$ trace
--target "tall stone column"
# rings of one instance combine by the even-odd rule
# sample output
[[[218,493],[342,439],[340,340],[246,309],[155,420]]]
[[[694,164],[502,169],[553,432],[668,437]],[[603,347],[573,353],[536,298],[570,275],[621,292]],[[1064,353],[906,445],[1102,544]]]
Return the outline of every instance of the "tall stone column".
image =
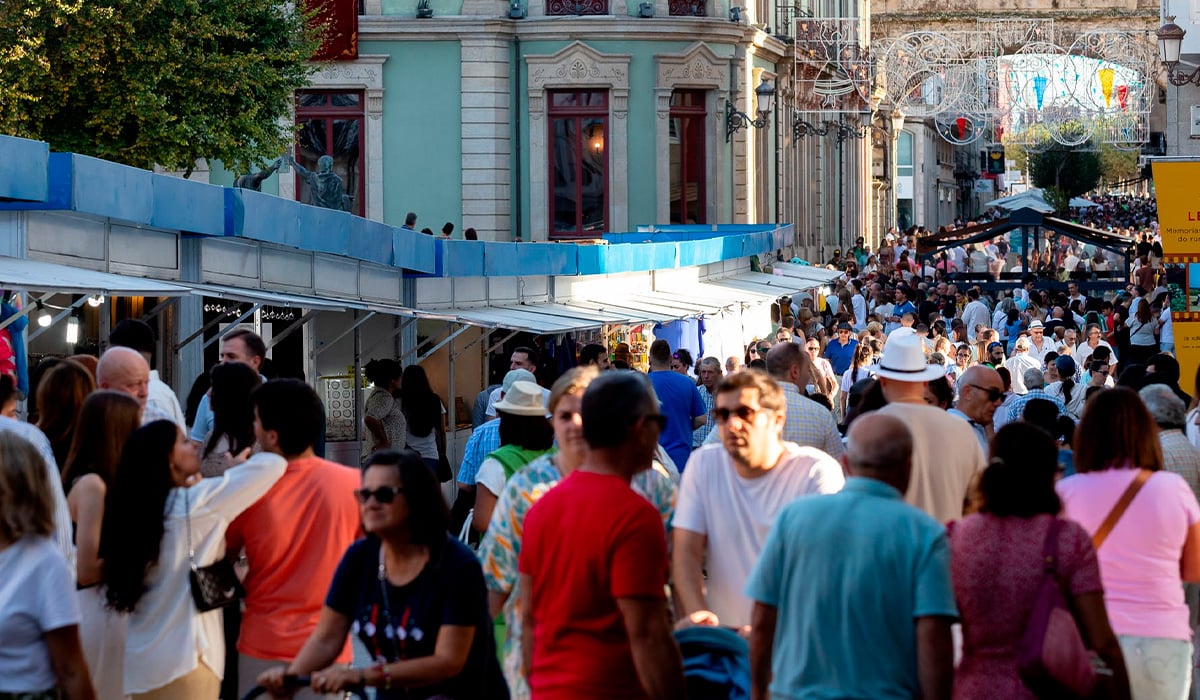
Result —
[[[511,240],[513,233],[511,229],[511,98],[510,75],[512,46],[506,37],[464,35],[462,39],[461,118],[463,229],[475,227],[481,240]]]
[[[840,244],[844,247],[853,243],[854,239],[860,235],[868,235],[871,223],[871,191],[870,182],[871,142],[868,134],[867,138],[846,140],[843,145],[845,152],[844,190],[845,198],[843,203],[845,214]],[[852,120],[851,125],[861,128],[861,120]]]

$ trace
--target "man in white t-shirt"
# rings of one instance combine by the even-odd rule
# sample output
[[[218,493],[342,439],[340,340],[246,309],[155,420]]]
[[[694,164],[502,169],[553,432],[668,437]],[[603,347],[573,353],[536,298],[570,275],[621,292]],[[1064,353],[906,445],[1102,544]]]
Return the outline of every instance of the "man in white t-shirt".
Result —
[[[782,441],[782,432],[786,417],[786,399],[778,384],[762,372],[741,372],[725,378],[717,387],[713,411],[722,444],[709,444],[694,452],[684,470],[673,523],[674,541],[672,570],[677,600],[683,612],[682,626],[695,624],[743,627],[749,625],[752,605],[743,590],[778,512],[798,496],[839,492],[846,481],[839,463],[822,450]]]

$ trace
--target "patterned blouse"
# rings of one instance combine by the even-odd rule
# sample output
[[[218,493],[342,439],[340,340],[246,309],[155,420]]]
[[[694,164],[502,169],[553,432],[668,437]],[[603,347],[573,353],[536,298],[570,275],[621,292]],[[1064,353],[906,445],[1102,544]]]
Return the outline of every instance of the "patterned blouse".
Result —
[[[513,700],[527,700],[531,694],[523,675],[520,641],[521,636],[518,581],[518,564],[525,518],[531,507],[548,491],[563,479],[556,465],[556,453],[538,458],[512,476],[507,482],[497,502],[479,550],[487,590],[508,595],[503,610],[507,631],[503,646],[502,666]],[[657,508],[663,519],[664,527],[669,529],[674,510],[677,488],[660,464],[655,462],[654,468],[640,473],[633,478],[631,486]]]

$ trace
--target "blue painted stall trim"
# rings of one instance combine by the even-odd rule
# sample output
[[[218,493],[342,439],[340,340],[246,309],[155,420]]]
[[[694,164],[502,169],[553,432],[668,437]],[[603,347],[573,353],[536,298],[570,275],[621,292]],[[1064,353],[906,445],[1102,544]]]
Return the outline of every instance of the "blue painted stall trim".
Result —
[[[0,150],[5,154],[0,160],[0,198],[44,203],[48,201],[50,191],[48,165],[49,157],[49,147],[47,143],[15,137],[0,136]]]

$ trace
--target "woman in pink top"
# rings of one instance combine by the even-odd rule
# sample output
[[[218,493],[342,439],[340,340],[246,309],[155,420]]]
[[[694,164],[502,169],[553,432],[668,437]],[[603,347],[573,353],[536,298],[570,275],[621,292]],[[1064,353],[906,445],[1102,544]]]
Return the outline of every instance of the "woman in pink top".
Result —
[[[1162,456],[1154,420],[1135,391],[1120,387],[1101,392],[1089,400],[1077,428],[1074,444],[1077,474],[1060,481],[1057,487],[1066,514],[1094,535],[1142,469],[1152,473],[1097,550],[1108,615],[1124,651],[1134,700],[1154,699],[1183,700],[1188,697],[1192,665],[1192,635],[1182,582],[1200,582],[1200,506],[1182,476],[1162,470]]]
[[[1061,589],[1072,605],[1085,641],[1114,671],[1105,697],[1130,698],[1122,653],[1106,616],[1097,559],[1088,534],[1075,522],[1057,518],[1062,505],[1054,489],[1058,450],[1050,435],[1028,422],[1006,424],[996,435],[992,447],[992,460],[980,479],[981,511],[955,523],[951,530],[951,563],[953,586],[963,628],[963,656],[954,678],[954,699],[961,700],[1000,698],[1007,700],[1031,700],[1037,696],[1021,681],[1017,667],[1020,648],[1043,578],[1042,556],[1050,528],[1056,526],[1057,570]]]

